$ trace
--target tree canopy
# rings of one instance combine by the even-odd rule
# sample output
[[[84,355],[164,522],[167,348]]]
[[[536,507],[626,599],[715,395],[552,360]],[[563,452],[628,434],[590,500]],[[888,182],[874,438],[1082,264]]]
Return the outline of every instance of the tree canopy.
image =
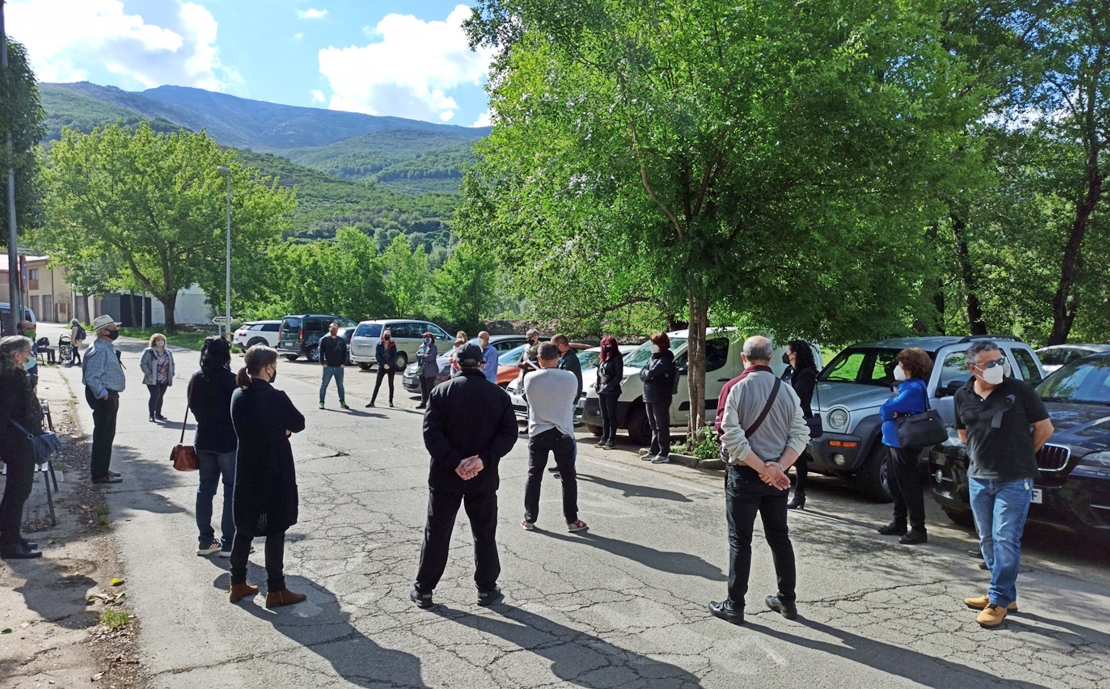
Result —
[[[41,184],[39,172],[38,143],[45,135],[44,112],[41,106],[35,76],[29,65],[23,44],[7,39],[8,69],[7,74],[0,75],[0,189],[6,184],[8,169],[14,169],[15,179],[17,228],[21,231],[34,228],[42,223],[41,200]],[[7,194],[0,191],[0,225],[7,230],[9,216]],[[12,154],[10,160],[4,137],[7,132],[11,132]]]

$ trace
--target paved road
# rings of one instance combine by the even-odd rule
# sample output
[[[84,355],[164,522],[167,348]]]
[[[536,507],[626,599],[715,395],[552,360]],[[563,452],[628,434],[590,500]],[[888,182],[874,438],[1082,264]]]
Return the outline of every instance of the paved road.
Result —
[[[470,538],[464,517],[456,531],[452,557],[432,611],[418,610],[406,599],[417,564],[425,510],[427,462],[414,400],[398,393],[398,408],[364,409],[375,376],[348,369],[349,412],[341,412],[332,391],[328,411],[317,410],[318,367],[281,360],[278,382],[308,418],[308,429],[294,437],[301,497],[301,522],[290,531],[286,560],[289,588],[309,594],[305,604],[269,612],[260,598],[237,605],[227,603],[227,560],[196,557],[193,512],[196,476],[172,472],[167,458],[180,426],[149,424],[137,365],[141,342],[120,340],[131,388],[122,396],[115,468],[125,474],[126,483],[107,488],[113,526],[127,569],[129,597],[142,626],[141,646],[156,687],[643,687],[732,687],[751,684],[782,687],[1110,687],[1110,564],[1105,547],[1042,531],[1032,533],[1028,570],[1019,581],[1022,612],[996,631],[981,630],[961,598],[986,590],[986,575],[965,552],[973,543],[967,533],[935,520],[930,545],[909,549],[873,533],[890,508],[863,503],[836,482],[818,480],[808,510],[791,517],[799,565],[799,621],[791,622],[760,608],[763,596],[775,590],[769,550],[756,542],[747,625],[738,628],[708,616],[705,603],[725,596],[727,557],[721,474],[643,464],[629,450],[604,453],[582,443],[579,456],[581,517],[592,526],[587,534],[566,534],[560,517],[558,483],[547,479],[537,532],[519,529],[527,452],[522,441],[503,462],[499,537],[506,604],[485,610],[474,605]],[[178,420],[184,413],[184,385],[197,353],[178,352],[178,382],[169,392],[165,415]],[[265,580],[260,547],[248,575],[256,584]],[[81,403],[82,422],[91,430],[91,414]],[[78,371],[67,373],[78,392]]]

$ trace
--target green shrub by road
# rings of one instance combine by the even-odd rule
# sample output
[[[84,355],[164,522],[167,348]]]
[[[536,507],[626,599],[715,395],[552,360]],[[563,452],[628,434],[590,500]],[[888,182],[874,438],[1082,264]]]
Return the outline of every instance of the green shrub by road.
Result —
[[[164,334],[168,344],[200,351],[205,338],[217,334],[214,332],[202,331],[184,331],[180,325],[177,334],[167,335],[161,330],[152,328],[145,329],[120,327],[120,332],[122,336],[148,340],[153,334],[160,332]]]

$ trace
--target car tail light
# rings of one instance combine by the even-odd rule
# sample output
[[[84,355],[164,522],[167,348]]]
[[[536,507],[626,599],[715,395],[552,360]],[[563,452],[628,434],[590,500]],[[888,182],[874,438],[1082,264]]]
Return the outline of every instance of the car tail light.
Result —
[[[304,335],[304,331],[302,327],[299,332],[299,341],[302,345],[303,344],[305,340]]]

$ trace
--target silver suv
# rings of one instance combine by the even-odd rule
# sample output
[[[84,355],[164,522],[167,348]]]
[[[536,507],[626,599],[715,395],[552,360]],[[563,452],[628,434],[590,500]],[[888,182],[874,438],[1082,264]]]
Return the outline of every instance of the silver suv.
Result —
[[[912,347],[922,348],[933,359],[934,367],[928,383],[929,404],[940,413],[951,433],[955,434],[953,394],[971,377],[963,354],[974,340],[994,339],[1010,363],[1013,376],[1034,385],[1040,382],[1046,374],[1035,352],[1018,338],[1006,334],[968,337],[913,337],[861,343],[849,347],[836,356],[820,373],[813,400],[813,411],[821,414],[823,434],[810,442],[810,470],[828,475],[852,478],[865,494],[878,501],[891,501],[887,480],[887,452],[881,441],[880,406],[890,397],[896,356],[901,350]],[[921,456],[928,457],[927,447]]]

